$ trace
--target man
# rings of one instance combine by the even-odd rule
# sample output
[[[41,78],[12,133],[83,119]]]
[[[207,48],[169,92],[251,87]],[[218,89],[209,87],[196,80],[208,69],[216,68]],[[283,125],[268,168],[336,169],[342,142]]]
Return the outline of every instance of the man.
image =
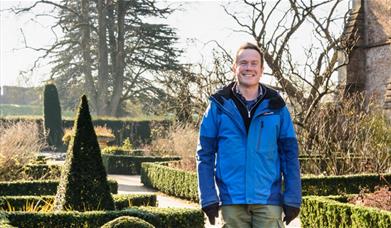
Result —
[[[264,68],[263,54],[255,44],[245,43],[238,49],[233,67],[236,81],[230,84],[210,97],[211,102],[201,122],[199,142],[197,149],[197,165],[200,199],[200,203],[211,224],[214,224],[220,208],[224,227],[236,227],[240,228],[253,227],[284,227],[283,220],[287,224],[299,215],[301,200],[301,189],[300,170],[298,158],[298,148],[296,136],[289,112],[283,100],[276,91],[259,83]],[[285,215],[284,220],[281,219],[283,210]],[[216,184],[218,189],[219,197],[217,193]]]

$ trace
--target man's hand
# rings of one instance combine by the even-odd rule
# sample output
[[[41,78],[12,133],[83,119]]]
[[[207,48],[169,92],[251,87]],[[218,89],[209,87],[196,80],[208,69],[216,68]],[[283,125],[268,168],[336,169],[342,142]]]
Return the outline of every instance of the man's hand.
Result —
[[[218,217],[219,204],[218,203],[214,203],[216,204],[209,205],[205,207],[202,208],[203,212],[206,214],[211,225],[214,225],[215,223],[215,218]]]
[[[283,220],[283,221],[286,222],[286,226],[287,225],[294,219],[299,215],[300,209],[301,208],[292,207],[284,204],[283,207],[283,209],[285,216]]]

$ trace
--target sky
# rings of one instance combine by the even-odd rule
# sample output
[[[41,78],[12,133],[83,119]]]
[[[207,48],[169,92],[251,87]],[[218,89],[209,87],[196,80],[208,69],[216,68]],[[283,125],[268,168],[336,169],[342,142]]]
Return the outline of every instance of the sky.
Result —
[[[34,20],[31,19],[33,15],[29,12],[19,16],[15,16],[14,14],[2,11],[1,14],[1,62],[0,85],[17,85],[21,86],[36,85],[40,84],[49,77],[50,65],[47,65],[47,61],[42,62],[37,70],[25,77],[20,76],[19,72],[28,70],[33,66],[35,59],[39,56],[38,52],[31,50],[25,48],[24,36],[28,45],[34,47],[46,47],[55,41],[55,37],[50,29],[50,25],[54,23],[53,19],[49,17],[40,17]],[[184,62],[188,61],[193,62],[201,60],[201,56],[208,52],[211,45],[202,45],[211,40],[215,40],[225,47],[236,47],[241,43],[250,39],[248,35],[236,33],[232,31],[233,21],[224,11],[220,4],[223,1],[186,1],[181,4],[177,1],[168,1],[175,6],[181,5],[184,9],[176,12],[168,18],[167,23],[177,29],[177,33],[180,38],[178,47],[186,47],[191,41],[192,45],[185,52],[182,58]],[[16,5],[27,6],[31,5],[35,1],[5,1],[1,0],[1,10],[9,8]],[[45,8],[41,7],[35,11],[45,10]]]
[[[36,86],[41,84],[49,78],[50,66],[45,60],[40,62],[40,66],[33,72],[20,77],[20,72],[28,70],[33,66],[35,59],[39,56],[38,52],[24,48],[26,40],[28,46],[36,47],[36,48],[49,46],[56,38],[51,31],[50,27],[54,22],[53,18],[43,16],[33,19],[32,13],[27,13],[17,16],[12,13],[1,11],[1,15],[0,26],[1,26],[0,85]],[[182,10],[177,11],[168,17],[167,23],[176,29],[179,39],[178,47],[187,47],[181,61],[188,63],[196,63],[202,60],[202,57],[208,57],[211,53],[212,44],[205,45],[208,41],[215,40],[232,54],[241,43],[254,40],[247,34],[232,31],[239,28],[235,21],[229,16],[225,12],[221,5],[227,3],[227,1],[203,1],[167,1],[174,6],[181,6]],[[19,1],[1,0],[0,3],[1,10],[9,8],[18,4],[22,6],[29,6],[35,1]],[[311,43],[311,36],[305,36],[301,35],[298,39],[298,44],[290,48],[299,50],[303,48],[300,44]],[[46,5],[36,9],[35,12],[46,11],[49,9]],[[264,77],[266,83],[272,79]],[[303,32],[307,33],[311,33],[304,28]]]

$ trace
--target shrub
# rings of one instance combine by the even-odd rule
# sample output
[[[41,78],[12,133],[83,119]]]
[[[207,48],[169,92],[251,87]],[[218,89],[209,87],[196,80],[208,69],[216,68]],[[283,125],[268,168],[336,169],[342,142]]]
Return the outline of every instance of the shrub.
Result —
[[[114,210],[114,203],[112,198],[107,180],[107,176],[104,168],[97,139],[91,119],[86,95],[82,96],[77,116],[74,127],[74,137],[71,139],[57,192],[55,200],[55,210],[63,210],[68,208],[79,211],[94,210]]]
[[[113,133],[112,130],[105,127],[99,126],[95,127],[94,128],[95,133],[98,138],[98,144],[99,142],[99,138],[109,139],[112,140],[115,138]],[[67,128],[66,130],[65,128],[65,133],[62,139],[63,142],[68,145],[72,137],[74,137],[74,134],[72,129]],[[101,146],[106,146],[105,143],[104,145],[99,145],[102,147],[100,148],[104,148]]]
[[[120,155],[102,154],[103,163],[105,167],[107,173],[112,174],[136,175],[140,174],[141,166],[142,162],[158,162],[167,161],[178,160],[181,158],[172,156],[168,157],[146,156],[136,156]]]
[[[50,83],[45,85],[44,92],[44,128],[47,141],[48,145],[57,148],[62,148],[63,146],[62,140],[63,134],[62,126],[61,109],[57,89],[54,84]]]
[[[174,168],[168,167],[171,162],[165,162],[161,163],[143,163],[141,171],[141,181],[144,185],[155,188],[164,193],[178,197],[198,202],[198,191],[197,176],[195,172],[184,171]],[[379,185],[388,185],[391,181],[391,174],[385,174],[381,175],[375,174],[364,174],[360,175],[331,176],[325,177],[320,176],[314,177],[302,177],[302,195],[326,195],[349,194],[359,193],[364,188],[372,190]]]
[[[171,120],[153,119],[146,120],[123,118],[118,118],[96,117],[93,121],[94,126],[104,126],[112,130],[115,138],[111,145],[121,145],[126,138],[130,139],[134,147],[137,148],[144,144],[150,144],[152,135],[151,129],[168,129],[171,124]],[[0,117],[0,123],[5,122],[14,122],[25,121],[38,123],[39,127],[43,126],[43,121],[41,117],[29,116],[14,116],[12,117]],[[74,122],[73,118],[71,119],[64,119],[63,124],[64,128],[72,128]]]
[[[46,195],[42,196],[0,196],[0,210],[11,211],[42,211],[41,209],[46,208],[52,208],[54,200],[54,195]],[[121,210],[135,206],[157,206],[156,194],[116,194],[113,197],[115,204],[116,210]],[[35,210],[25,210],[33,208]],[[48,212],[48,210],[43,210],[43,211]]]
[[[0,195],[10,196],[14,196],[19,195],[19,196],[32,195],[55,195],[59,184],[59,180],[35,180],[31,181],[21,180],[23,181],[0,182]],[[118,185],[117,181],[113,180],[108,180],[110,192],[116,194],[118,191]]]
[[[154,228],[155,226],[139,218],[130,216],[121,216],[123,217],[119,217],[103,225],[102,228]]]
[[[162,228],[166,228],[170,227],[175,228],[204,228],[204,217],[201,210],[191,209],[162,208],[150,207],[134,207],[125,210],[117,211],[101,211],[79,212],[72,211],[64,212],[41,213],[21,212],[5,212],[4,214],[11,224],[18,227],[35,227],[50,228],[77,227],[99,227],[111,220],[121,216],[132,216],[140,218],[152,224],[156,227]]]
[[[197,176],[195,172],[185,171],[167,167],[167,163],[142,163],[141,176],[141,181],[144,185],[155,188],[169,195],[194,201],[198,202],[198,189]]]
[[[144,154],[144,150],[140,149],[133,149],[133,146],[128,137],[123,143],[122,146],[109,146],[102,149],[102,153],[106,154],[119,155],[124,155],[143,156]]]
[[[298,129],[299,141],[301,149],[301,156],[305,155],[312,165],[305,166],[304,173],[319,174],[324,173],[330,175],[340,175],[366,172],[373,173],[384,173],[391,169],[391,123],[382,112],[380,108],[375,106],[372,99],[365,100],[363,94],[357,94],[347,98],[342,95],[337,97],[341,99],[326,104],[322,104],[308,119],[305,126]]]
[[[60,178],[61,174],[61,166],[59,165],[38,164],[35,163],[30,163],[24,166],[24,175],[25,173],[27,179],[37,180],[40,179],[56,179]]]
[[[19,122],[15,123],[7,122],[1,122],[0,125],[0,173],[0,181],[6,181],[24,178],[23,173],[23,166],[34,160],[38,153],[45,145],[43,136],[39,134],[38,125],[32,122]]]
[[[369,228],[375,227],[382,228],[387,228],[391,226],[391,212],[365,207],[339,202],[340,201],[346,201],[346,197],[329,197],[307,196],[303,198],[303,202],[300,217],[301,223],[303,227],[336,228],[364,227]]]
[[[181,168],[190,171],[195,171],[196,164],[195,161],[195,153],[198,140],[198,132],[194,125],[188,124],[175,124],[170,127],[167,133],[157,133],[151,144],[146,146],[145,150],[150,152],[151,155],[173,155],[180,156],[182,159],[181,163],[177,163]]]

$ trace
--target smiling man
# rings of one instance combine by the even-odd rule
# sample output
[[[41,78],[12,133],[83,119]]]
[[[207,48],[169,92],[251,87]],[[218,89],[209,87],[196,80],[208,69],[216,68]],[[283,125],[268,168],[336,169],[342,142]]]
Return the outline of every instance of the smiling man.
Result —
[[[219,214],[219,209],[221,209],[223,227],[253,228],[257,227],[284,227],[283,220],[287,224],[299,215],[301,200],[301,189],[300,170],[298,158],[298,146],[296,136],[290,115],[284,101],[276,91],[267,87],[259,82],[264,70],[263,54],[257,46],[251,43],[245,43],[238,49],[233,67],[236,81],[230,84],[210,97],[210,103],[205,113],[200,127],[199,140],[197,151],[197,167],[200,201],[202,209],[207,216],[211,224],[215,224],[215,219]],[[282,220],[282,210],[285,215]]]

